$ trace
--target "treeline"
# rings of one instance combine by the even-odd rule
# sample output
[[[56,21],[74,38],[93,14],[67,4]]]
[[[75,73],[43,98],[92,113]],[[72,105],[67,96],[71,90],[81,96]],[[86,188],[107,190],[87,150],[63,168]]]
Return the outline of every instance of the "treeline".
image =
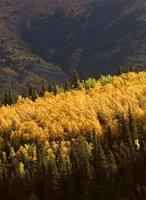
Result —
[[[53,138],[65,136],[71,137],[83,133],[91,133],[95,128],[99,135],[104,135],[106,131],[106,123],[112,130],[113,134],[117,135],[120,122],[118,116],[123,112],[126,119],[128,116],[128,109],[130,105],[134,118],[142,129],[145,127],[146,115],[146,88],[146,72],[141,72],[139,73],[129,73],[118,76],[102,76],[98,82],[93,79],[89,79],[83,82],[79,82],[80,89],[70,89],[65,92],[63,90],[56,95],[50,92],[45,92],[44,96],[36,98],[34,102],[29,98],[24,98],[20,96],[17,101],[17,103],[12,106],[2,106],[0,109],[0,131],[9,131],[10,138],[17,138],[17,141],[23,137],[28,138],[29,140],[33,139],[44,140],[49,137]]]
[[[44,142],[37,141],[35,140],[31,142],[22,139],[18,144],[16,139],[11,140],[8,133],[6,132],[1,133],[3,140],[0,146],[0,199],[5,200],[71,200],[142,200],[146,199],[146,131],[140,129],[134,120],[129,108],[129,116],[127,120],[125,120],[123,115],[119,116],[121,121],[119,129],[119,134],[116,138],[112,133],[110,127],[107,127],[107,131],[105,135],[100,138],[94,129],[91,135],[81,135],[75,138],[68,139],[48,140]]]
[[[58,93],[64,92],[68,90],[75,89],[80,89],[84,87],[86,89],[90,89],[90,88],[95,86],[95,84],[96,80],[92,78],[87,78],[81,81],[77,72],[78,71],[74,71],[72,75],[72,77],[70,81],[66,80],[63,86],[59,85],[56,84],[50,81],[44,81],[43,79],[37,87],[32,85],[31,86],[27,86],[25,91],[21,92],[20,94],[13,91],[9,89],[10,90],[2,91],[0,94],[0,105],[12,105],[16,103],[18,99],[18,95],[19,97],[20,95],[24,98],[28,98],[32,100],[33,102],[36,98],[41,97],[43,97],[45,93],[45,92],[49,92],[55,95],[60,94]]]
[[[141,71],[145,71],[145,67],[143,66],[131,66],[133,65],[126,67],[125,67],[121,65],[121,66],[118,67],[117,72],[116,74],[119,75],[123,73],[136,72],[137,73]]]
[[[11,90],[3,91],[0,94],[0,105],[11,105],[16,103],[19,95],[20,95],[25,98],[27,97],[34,101],[35,99],[39,97],[43,97],[46,91],[51,93],[55,95],[72,89],[80,89],[82,88],[89,89],[94,87],[97,79],[93,78],[86,77],[82,80],[81,81],[77,71],[74,71],[70,80],[66,80],[64,83],[64,85],[58,85],[50,81],[44,81],[43,79],[37,87],[32,85],[31,86],[27,86],[25,91],[24,91],[19,94]],[[117,75],[121,75],[123,73],[135,72],[137,73],[142,70],[140,67],[138,68],[131,66],[126,68],[122,66],[121,66],[118,68]],[[98,81],[102,80],[102,75],[101,77]],[[111,78],[113,77],[109,75],[106,77],[111,77]]]

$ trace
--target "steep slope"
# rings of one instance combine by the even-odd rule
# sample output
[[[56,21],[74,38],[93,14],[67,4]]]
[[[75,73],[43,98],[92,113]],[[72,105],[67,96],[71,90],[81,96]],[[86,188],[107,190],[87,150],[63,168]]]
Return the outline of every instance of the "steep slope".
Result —
[[[76,90],[70,90],[56,95],[46,92],[44,97],[38,98],[33,102],[29,99],[23,99],[20,97],[17,103],[11,106],[2,106],[0,109],[0,199],[5,200],[50,200],[94,200],[98,198],[98,200],[145,200],[146,192],[146,111],[146,72],[139,73],[126,73],[119,76],[111,76],[103,77],[97,82],[90,78],[88,83],[92,80],[95,84],[93,88]]]
[[[146,59],[145,58],[145,30],[145,14],[146,12],[145,1],[105,0],[106,1],[95,1],[88,5],[89,13],[85,15],[73,17],[72,16],[66,17],[61,13],[56,13],[52,16],[44,16],[40,18],[33,18],[31,21],[31,28],[26,28],[24,32],[25,37],[34,52],[48,60],[60,65],[66,72],[70,72],[73,68],[77,67],[78,71],[83,75],[90,73],[94,75],[101,73],[115,73],[119,65],[127,66],[133,64],[138,66],[141,65],[145,66]]]
[[[34,102],[27,98],[23,99],[20,97],[15,105],[9,106],[2,106],[0,109],[0,132],[7,131],[12,138],[15,137],[21,140],[22,138],[27,140],[36,139],[45,140],[48,138],[69,137],[68,138],[76,136],[80,134],[91,134],[94,128],[99,135],[104,135],[108,127],[110,127],[114,135],[119,134],[118,130],[122,114],[126,119],[129,114],[129,105],[133,114],[134,120],[138,122],[141,131],[145,127],[146,109],[146,72],[141,72],[139,73],[133,73],[123,74],[119,76],[111,76],[103,77],[98,81],[95,84],[92,88],[85,90],[85,88],[78,90],[71,90],[55,95],[48,92],[45,93],[44,97],[39,97]],[[15,132],[14,129],[14,123],[15,125]]]
[[[29,47],[29,45],[23,40],[22,35],[25,25],[29,26],[30,20],[35,16],[39,16],[42,14],[48,13],[52,16],[56,9],[62,9],[67,15],[73,11],[73,15],[78,15],[78,13],[82,14],[85,12],[85,8],[82,5],[86,3],[83,1],[73,1],[68,4],[66,0],[62,1],[57,1],[55,2],[51,0],[35,1],[33,0],[29,1],[27,0],[23,1],[17,0],[13,1],[7,0],[0,0],[0,67],[0,73],[1,77],[0,82],[1,84],[1,88],[5,87],[13,87],[13,89],[24,88],[26,83],[30,83],[37,84],[40,80],[45,78],[53,80],[55,82],[62,82],[66,76],[64,72],[57,66],[51,63],[46,62],[37,55],[34,54]]]
[[[24,0],[17,0],[13,1],[7,0],[0,0],[0,82],[1,88],[6,87],[12,87],[16,89],[25,87],[26,83],[32,84],[36,84],[42,79],[50,79],[56,82],[61,82],[65,80],[75,67],[82,76],[90,74],[96,76],[107,73],[116,73],[117,69],[120,65],[127,66],[132,65],[145,68],[146,60],[146,33],[146,13],[146,0],[118,0],[75,0],[71,1],[65,0]]]

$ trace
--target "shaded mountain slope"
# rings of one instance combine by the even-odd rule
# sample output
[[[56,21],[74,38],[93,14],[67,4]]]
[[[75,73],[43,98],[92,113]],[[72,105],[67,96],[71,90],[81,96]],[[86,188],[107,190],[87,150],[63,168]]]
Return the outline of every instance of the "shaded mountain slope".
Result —
[[[47,60],[61,65],[61,66],[66,72],[70,72],[73,68],[77,67],[78,71],[83,75],[90,72],[94,75],[101,73],[115,73],[119,65],[127,66],[131,64],[145,66],[145,27],[145,16],[146,10],[144,1],[125,1],[123,0],[119,1],[111,0],[109,1],[99,1],[90,4],[89,15],[82,16],[74,18],[72,17],[65,17],[62,13],[57,13],[52,16],[47,16],[40,18],[34,18],[31,22],[31,29],[27,28],[24,30],[26,40],[30,45],[33,51]]]
[[[13,89],[20,87],[20,88],[25,87],[25,83],[30,83],[37,84],[41,79],[46,78],[51,80],[55,82],[62,82],[66,76],[64,72],[57,66],[52,63],[44,61],[39,55],[35,55],[31,50],[30,46],[24,41],[22,36],[25,26],[28,25],[29,27],[30,20],[35,16],[40,16],[43,12],[44,16],[47,12],[51,15],[58,9],[62,9],[68,16],[71,11],[73,15],[81,14],[85,12],[85,10],[82,5],[86,3],[83,1],[73,1],[68,4],[66,0],[62,1],[57,1],[55,2],[51,0],[47,1],[45,0],[41,1],[19,1],[21,0],[9,1],[1,0],[0,3],[0,72],[1,80],[0,78],[1,88],[14,85]],[[43,75],[45,70],[45,76]]]
[[[145,68],[146,60],[146,0],[122,0],[118,1],[114,0],[76,0],[70,1],[64,0],[60,0],[24,1],[17,0],[13,1],[5,0],[0,0],[0,70],[1,80],[0,78],[1,87],[13,85],[14,88],[23,87],[27,83],[37,84],[40,80],[45,78],[53,80],[55,82],[63,82],[75,68],[79,71],[82,76],[90,74],[96,76],[107,73],[116,73],[119,66],[127,66],[132,65],[141,68]]]

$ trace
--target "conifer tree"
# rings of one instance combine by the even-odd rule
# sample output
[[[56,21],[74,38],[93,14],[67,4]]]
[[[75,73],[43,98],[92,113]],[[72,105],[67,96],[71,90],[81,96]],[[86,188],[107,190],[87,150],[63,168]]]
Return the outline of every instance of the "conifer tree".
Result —
[[[47,89],[45,83],[44,79],[43,81],[42,79],[41,85],[40,96],[43,97],[45,92]]]
[[[49,193],[50,199],[61,199],[62,193],[62,191],[60,189],[60,175],[57,164],[58,160],[57,160],[58,158],[54,159],[50,159],[49,161],[48,170],[49,181],[48,179],[49,183],[48,181],[49,185]],[[58,149],[58,155],[57,155],[58,157],[60,153]]]
[[[70,85],[69,81],[67,80],[65,81],[64,90],[67,91],[71,88]]]
[[[79,76],[77,72],[78,71],[74,71],[72,75],[72,88],[74,89],[78,89],[79,87],[80,79],[79,81]]]
[[[16,103],[16,98],[14,94],[14,92],[13,94],[11,90],[7,90],[9,91],[5,91],[3,95],[3,99],[2,104],[5,105],[11,105],[15,103]]]
[[[138,136],[136,123],[133,117],[132,111],[130,106],[129,105],[128,113],[129,125],[129,129],[131,133],[131,136],[134,143],[135,138],[136,139],[138,139]]]
[[[122,114],[121,121],[120,120],[121,124],[121,134],[123,142],[126,144],[126,148],[128,151],[129,157],[134,158],[135,156],[135,149],[133,141],[132,136],[130,129],[129,122],[130,121],[129,118],[129,116],[126,120]]]
[[[54,92],[54,86],[56,86],[52,83],[50,82],[52,81],[48,81],[48,87],[47,88],[48,92]]]
[[[57,95],[58,91],[58,85],[54,84],[54,95]]]
[[[123,67],[121,65],[118,67],[117,74],[117,75],[121,75],[119,74],[123,73]]]
[[[31,86],[28,91],[29,95],[30,98],[34,101],[38,96],[38,94],[36,88],[33,86]]]
[[[84,136],[79,136],[78,141],[79,141],[78,154],[79,161],[80,173],[80,179],[81,195],[81,199],[89,199],[91,194],[91,186],[92,174],[92,170],[90,162],[91,158],[90,156],[91,154],[90,144],[89,144]]]
[[[93,154],[92,152],[93,158],[93,164],[95,171],[94,180],[94,184],[96,187],[95,186],[94,191],[95,199],[97,195],[100,200],[105,199],[107,199],[103,196],[105,195],[104,191],[107,183],[107,171],[109,167],[108,160],[102,145],[101,139],[96,133],[94,129],[93,131],[93,139],[92,137],[93,143]]]
[[[95,166],[95,168],[96,166],[98,171],[98,168],[106,169],[108,166],[107,158],[101,142],[101,138],[98,136],[97,135],[95,131],[93,133],[93,158]]]
[[[8,104],[10,105],[15,103],[16,101],[16,99],[14,94],[10,89],[8,92],[8,97],[9,101]]]
[[[75,142],[72,142],[70,156],[70,158],[72,166],[72,175],[71,177],[73,185],[73,191],[72,196],[73,194],[73,199],[75,199],[79,200],[80,198],[80,193],[81,189],[80,191],[81,186],[80,179],[80,164],[79,157],[77,152],[77,148],[74,143]]]
[[[114,154],[113,153],[110,149],[108,152],[108,160],[109,166],[109,170],[112,176],[113,173],[116,173],[117,169],[117,166]]]
[[[6,105],[7,105],[9,100],[8,97],[8,93],[5,91],[3,95],[3,103],[1,104]]]
[[[107,133],[105,137],[107,137],[106,140],[107,138],[107,142],[110,150],[111,148],[112,150],[112,145],[113,141],[112,136],[112,131],[110,126],[108,126],[107,131]]]

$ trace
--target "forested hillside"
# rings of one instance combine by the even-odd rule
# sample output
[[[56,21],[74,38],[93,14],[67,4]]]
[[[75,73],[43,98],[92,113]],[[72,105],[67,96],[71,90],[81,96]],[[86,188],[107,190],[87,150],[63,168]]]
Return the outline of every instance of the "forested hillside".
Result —
[[[70,137],[82,133],[91,133],[94,128],[100,136],[106,131],[107,126],[111,128],[114,134],[118,134],[118,129],[119,119],[122,114],[126,120],[129,110],[130,109],[135,120],[140,123],[145,121],[145,112],[146,98],[145,94],[146,90],[146,72],[141,72],[137,74],[133,73],[123,74],[118,77],[106,76],[108,77],[103,77],[97,82],[93,79],[89,79],[85,81],[78,83],[79,90],[70,90],[65,92],[57,91],[61,93],[54,96],[54,95],[50,93],[46,92],[42,98],[37,98],[34,103],[32,100],[19,97],[17,103],[13,106],[2,106],[0,109],[0,127],[2,131],[7,130],[11,132],[15,123],[16,131],[12,132],[11,136],[16,134],[17,136],[22,138],[22,136],[35,138],[39,137],[39,139],[44,138],[63,136],[66,135]],[[85,87],[89,88],[91,89],[86,89]]]
[[[11,200],[33,200],[81,200],[85,199],[92,200],[118,200],[144,200],[146,196],[146,121],[146,72],[141,72],[137,73],[131,72],[129,73],[124,73],[119,76],[103,76],[98,80],[90,78],[83,81],[76,80],[70,89],[66,88],[58,88],[55,93],[45,92],[44,96],[33,99],[19,97],[17,103],[13,105],[2,106],[0,109],[0,199]]]

